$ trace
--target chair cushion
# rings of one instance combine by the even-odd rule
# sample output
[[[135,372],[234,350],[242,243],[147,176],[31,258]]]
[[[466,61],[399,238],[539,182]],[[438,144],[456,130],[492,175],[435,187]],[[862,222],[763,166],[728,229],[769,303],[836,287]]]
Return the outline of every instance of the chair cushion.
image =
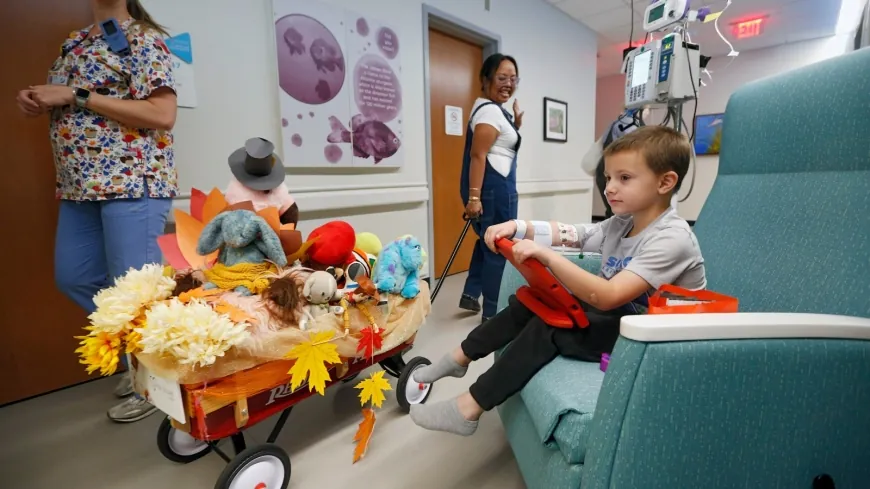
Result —
[[[587,443],[598,396],[604,376],[598,363],[583,362],[561,357],[557,357],[534,376],[521,392],[520,396],[532,420],[540,443],[553,450],[559,450],[569,464],[582,464],[585,458]]]

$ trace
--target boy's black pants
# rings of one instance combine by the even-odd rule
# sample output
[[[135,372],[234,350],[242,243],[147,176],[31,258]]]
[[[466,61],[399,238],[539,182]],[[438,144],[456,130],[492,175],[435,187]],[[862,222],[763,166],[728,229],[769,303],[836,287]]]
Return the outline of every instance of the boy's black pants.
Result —
[[[620,320],[626,313],[622,311],[603,312],[583,303],[583,308],[590,323],[588,327],[567,329],[549,326],[522,304],[514,295],[509,300],[509,306],[492,318],[474,329],[462,343],[461,347],[466,356],[472,360],[478,360],[509,344],[510,345],[488,370],[470,387],[470,394],[483,409],[488,411],[504,402],[507,398],[520,391],[536,373],[558,355],[583,361],[598,362],[602,353],[611,352],[618,337]]]

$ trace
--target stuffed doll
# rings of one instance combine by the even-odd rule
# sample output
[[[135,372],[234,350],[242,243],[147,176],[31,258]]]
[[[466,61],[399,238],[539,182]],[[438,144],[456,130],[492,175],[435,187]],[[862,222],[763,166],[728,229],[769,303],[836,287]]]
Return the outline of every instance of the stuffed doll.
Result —
[[[217,288],[228,290],[232,289],[243,295],[258,294],[268,286],[269,282],[264,276],[274,267],[267,264],[267,260],[278,266],[285,266],[287,262],[279,237],[263,218],[248,210],[233,210],[220,213],[206,225],[200,236],[197,247],[197,253],[204,256],[220,249],[217,265],[204,271],[206,282],[203,287],[207,289]]]
[[[225,196],[227,202],[232,205],[247,201],[252,203],[255,211],[260,211],[268,207],[279,208],[280,223],[297,225],[299,217],[298,207],[284,183],[285,173],[281,159],[274,152],[274,145],[269,141],[262,138],[252,138],[246,141],[245,146],[234,151],[228,160],[233,177],[230,181]]]
[[[306,330],[308,321],[315,322],[317,317],[330,313],[339,314],[343,312],[343,309],[330,307],[329,303],[340,300],[342,295],[333,276],[327,272],[323,271],[314,271],[306,280],[303,287],[303,295],[308,302],[303,309],[304,316],[300,321],[299,326],[301,330]]]
[[[415,298],[419,293],[419,270],[423,263],[422,252],[422,247],[417,239],[413,237],[407,237],[402,239],[398,239],[386,245],[381,252],[376,263],[374,273],[377,290],[381,292],[399,294],[406,299]]]

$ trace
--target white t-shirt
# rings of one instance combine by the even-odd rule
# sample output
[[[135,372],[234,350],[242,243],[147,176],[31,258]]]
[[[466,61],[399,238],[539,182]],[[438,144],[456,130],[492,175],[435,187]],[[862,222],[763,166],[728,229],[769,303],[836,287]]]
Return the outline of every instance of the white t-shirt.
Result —
[[[491,166],[502,175],[506,177],[510,172],[513,160],[516,155],[514,148],[518,141],[518,134],[506,117],[501,108],[498,104],[491,103],[478,111],[471,120],[472,129],[481,123],[490,125],[499,131],[499,135],[488,153],[488,159]],[[472,114],[482,104],[492,102],[484,98],[477,98],[472,109]]]

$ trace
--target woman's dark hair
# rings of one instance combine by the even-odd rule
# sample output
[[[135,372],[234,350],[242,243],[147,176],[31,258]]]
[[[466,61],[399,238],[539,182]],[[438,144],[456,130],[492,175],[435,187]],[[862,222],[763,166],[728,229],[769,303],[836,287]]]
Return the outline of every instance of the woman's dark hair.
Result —
[[[519,75],[519,69],[516,61],[512,56],[496,53],[487,57],[481,68],[479,78],[482,85],[482,90],[484,90],[487,84],[493,80],[496,72],[503,61],[510,61],[514,66],[518,77]]]
[[[153,29],[162,34],[168,36],[169,34],[166,29],[154,21],[154,20],[141,4],[139,0],[126,0],[126,6],[129,14],[136,21],[135,23],[147,28]]]

